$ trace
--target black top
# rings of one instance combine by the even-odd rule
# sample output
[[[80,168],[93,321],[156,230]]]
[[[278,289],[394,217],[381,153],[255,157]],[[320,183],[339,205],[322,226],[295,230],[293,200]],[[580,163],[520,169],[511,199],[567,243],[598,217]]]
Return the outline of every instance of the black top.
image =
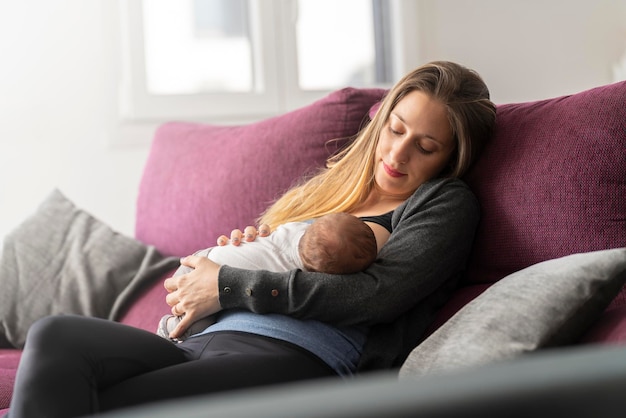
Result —
[[[385,214],[374,216],[365,216],[358,218],[365,222],[370,222],[378,224],[382,226],[386,229],[391,233],[392,231],[392,220],[393,210]]]

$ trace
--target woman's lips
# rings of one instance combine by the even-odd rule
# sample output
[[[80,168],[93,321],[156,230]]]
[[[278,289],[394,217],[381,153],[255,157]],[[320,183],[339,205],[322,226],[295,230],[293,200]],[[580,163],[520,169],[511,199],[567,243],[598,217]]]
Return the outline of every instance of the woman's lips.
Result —
[[[400,172],[394,169],[388,165],[383,162],[383,166],[386,173],[392,177],[396,178],[406,176],[406,174]]]

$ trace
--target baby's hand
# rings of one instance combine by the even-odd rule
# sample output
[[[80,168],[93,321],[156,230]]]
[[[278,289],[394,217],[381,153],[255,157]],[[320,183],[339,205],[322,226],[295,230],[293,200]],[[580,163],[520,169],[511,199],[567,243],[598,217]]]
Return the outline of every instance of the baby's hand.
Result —
[[[261,224],[258,229],[253,226],[247,226],[242,233],[242,231],[238,229],[234,229],[231,233],[230,240],[226,235],[221,235],[217,240],[217,246],[225,246],[230,242],[232,245],[239,246],[243,239],[247,242],[251,242],[255,240],[257,236],[262,237],[266,237],[270,235],[271,231],[270,227],[266,224]]]

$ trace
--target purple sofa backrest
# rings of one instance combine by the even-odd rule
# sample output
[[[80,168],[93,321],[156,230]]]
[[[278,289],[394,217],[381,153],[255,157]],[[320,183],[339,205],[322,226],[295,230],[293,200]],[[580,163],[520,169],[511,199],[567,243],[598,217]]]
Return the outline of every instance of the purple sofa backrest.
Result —
[[[502,105],[498,107],[496,132],[493,139],[466,180],[479,198],[482,208],[482,218],[476,239],[468,277],[468,283],[491,283],[513,272],[538,262],[574,253],[626,246],[626,81],[593,89],[570,96],[528,103]]]
[[[335,92],[308,106],[274,118],[242,126],[217,126],[186,123],[166,123],[156,133],[140,187],[137,206],[136,237],[143,242],[153,245],[165,254],[183,256],[214,244],[218,236],[229,232],[233,229],[255,224],[256,217],[275,199],[299,178],[323,165],[327,157],[343,145],[346,141],[328,142],[334,139],[353,136],[367,119],[369,108],[381,99],[385,91],[381,89],[361,89],[347,88]]]

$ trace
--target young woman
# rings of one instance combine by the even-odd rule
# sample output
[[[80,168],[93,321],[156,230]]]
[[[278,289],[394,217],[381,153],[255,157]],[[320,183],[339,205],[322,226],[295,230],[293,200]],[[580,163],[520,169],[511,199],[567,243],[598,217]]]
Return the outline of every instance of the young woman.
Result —
[[[186,315],[173,334],[179,334],[196,319],[219,312],[217,322],[202,333],[176,345],[153,334],[108,321],[81,317],[51,317],[38,321],[30,330],[18,372],[10,417],[73,417],[158,400],[253,386],[331,376],[349,376],[361,370],[398,367],[417,342],[437,309],[462,275],[480,213],[476,199],[460,178],[468,169],[491,134],[495,119],[495,108],[485,84],[475,72],[452,62],[435,62],[423,66],[406,75],[388,93],[372,121],[343,152],[329,160],[326,169],[284,194],[259,220],[274,227],[285,222],[312,219],[333,212],[347,212],[360,217],[391,216],[392,233],[379,254],[379,259],[363,272],[341,276],[296,270],[282,273],[246,270],[217,265],[204,257],[188,256],[182,263],[194,269],[190,273],[164,281],[173,315]]]

